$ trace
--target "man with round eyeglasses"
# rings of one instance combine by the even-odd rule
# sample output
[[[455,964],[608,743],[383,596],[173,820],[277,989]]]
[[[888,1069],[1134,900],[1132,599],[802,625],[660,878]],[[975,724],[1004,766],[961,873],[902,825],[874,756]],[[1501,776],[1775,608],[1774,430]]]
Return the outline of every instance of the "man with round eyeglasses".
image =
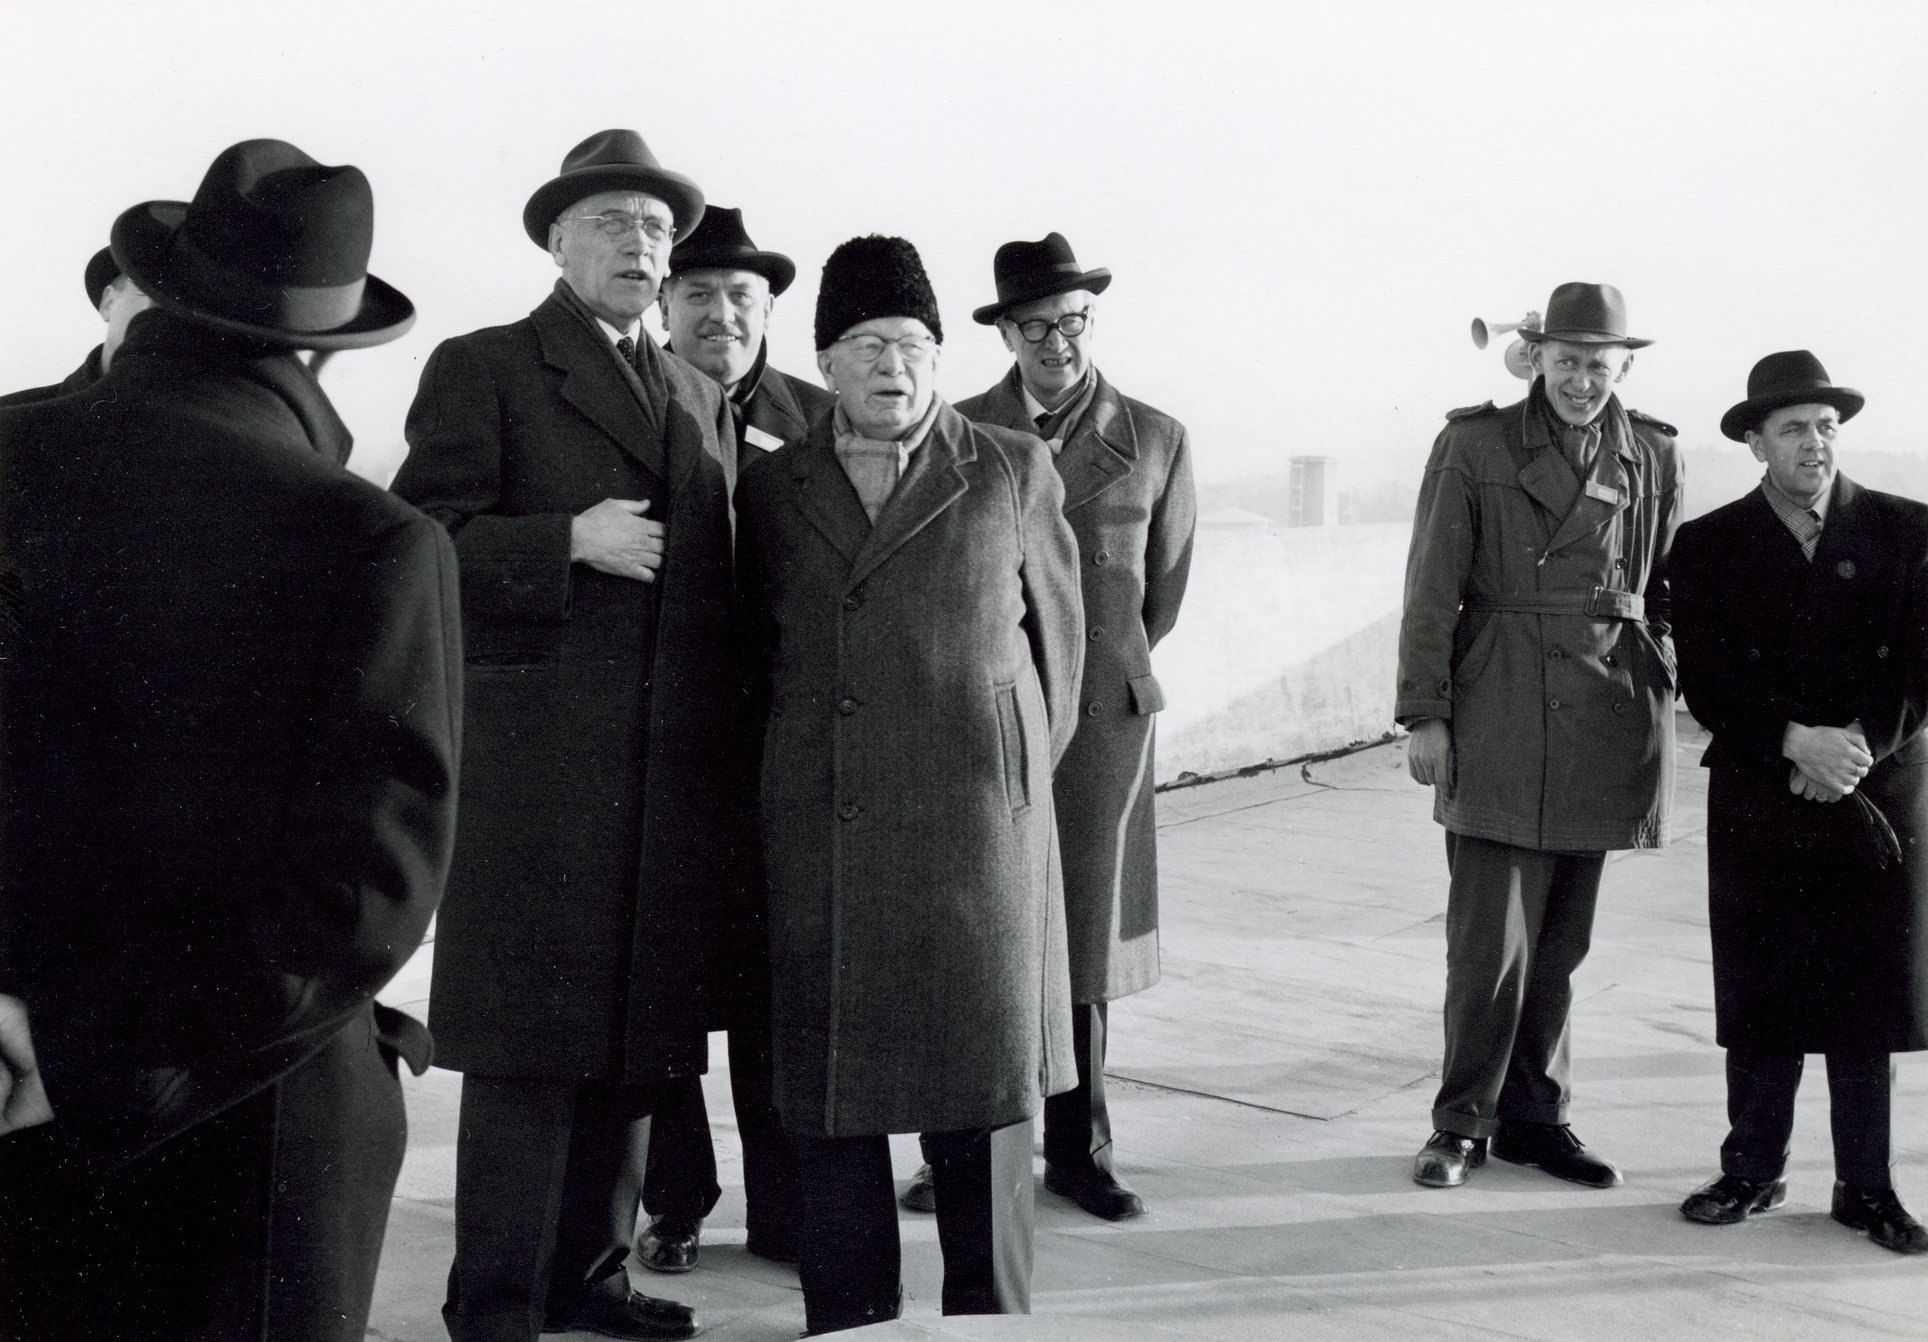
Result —
[[[456,1188],[456,1251],[443,1313],[455,1342],[535,1337],[538,1329],[578,1328],[623,1337],[688,1337],[698,1326],[688,1307],[630,1291],[623,1269],[640,1193],[630,1162],[632,1126],[652,1110],[657,1087],[706,1070],[710,957],[718,911],[741,904],[749,870],[748,761],[731,622],[729,494],[737,465],[730,419],[717,385],[641,335],[675,238],[700,220],[704,197],[691,179],[662,168],[636,132],[612,129],[581,142],[524,206],[523,230],[561,272],[553,292],[524,320],[444,341],[429,358],[406,427],[411,449],[394,489],[448,526],[460,561],[468,695],[457,848],[436,942],[430,1008],[440,1064],[464,1073]]]
[[[764,738],[759,798],[767,888],[777,1109],[798,1153],[803,1205],[800,1275],[811,1334],[863,1326],[898,1314],[900,1254],[888,1134],[919,1132],[933,1155],[945,1314],[1028,1312],[1032,1229],[1031,1126],[1044,1096],[1072,1084],[1063,918],[1053,859],[1050,771],[1072,734],[1082,646],[1074,540],[1062,514],[1062,488],[1036,438],[970,423],[935,394],[943,334],[935,297],[916,251],[905,239],[871,236],[844,242],[825,264],[815,318],[819,366],[838,403],[803,439],[752,462],[737,492],[738,572]]]
[[[1091,361],[1097,300],[1112,282],[1109,270],[1081,268],[1066,238],[1054,231],[1038,242],[1014,241],[999,247],[993,265],[997,299],[973,313],[977,323],[996,326],[1015,365],[993,388],[957,406],[967,418],[1043,437],[1064,488],[1064,513],[1077,539],[1086,649],[1077,730],[1053,783],[1063,867],[1078,1085],[1044,1105],[1045,1186],[1095,1216],[1115,1221],[1144,1213],[1144,1201],[1117,1175],[1104,1082],[1108,1002],[1149,988],[1159,977],[1157,865],[1154,805],[1154,716],[1165,703],[1151,664],[1151,650],[1175,624],[1187,583],[1196,510],[1188,434],[1177,420],[1116,390]],[[927,1171],[921,1171],[905,1195],[906,1206],[928,1210]]]

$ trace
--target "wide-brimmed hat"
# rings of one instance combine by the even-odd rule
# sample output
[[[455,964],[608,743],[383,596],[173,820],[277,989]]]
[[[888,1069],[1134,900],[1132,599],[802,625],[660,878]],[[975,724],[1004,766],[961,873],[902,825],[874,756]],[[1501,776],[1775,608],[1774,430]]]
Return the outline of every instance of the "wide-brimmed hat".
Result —
[[[916,248],[907,239],[874,234],[852,238],[839,245],[825,262],[820,279],[814,324],[817,351],[826,350],[850,328],[870,319],[893,317],[921,320],[941,345],[943,335],[935,293]]]
[[[796,268],[791,259],[781,254],[757,249],[744,228],[740,208],[708,206],[704,210],[699,225],[675,244],[671,254],[668,274],[672,276],[700,269],[728,269],[745,270],[760,274],[768,279],[772,296],[782,294],[794,280]]]
[[[1053,295],[1078,290],[1099,294],[1111,283],[1111,273],[1103,267],[1082,271],[1066,238],[1055,230],[1039,241],[1010,241],[999,247],[994,257],[994,279],[998,301],[975,309],[972,316],[977,323],[991,325],[1010,308]]]
[[[98,309],[108,288],[122,273],[112,254],[111,248],[103,247],[91,256],[84,269],[84,282],[91,307]]]
[[[382,344],[405,333],[415,320],[414,306],[405,296],[367,271],[373,228],[373,194],[364,173],[352,166],[326,167],[286,141],[259,139],[234,144],[213,161],[191,202],[150,201],[121,213],[110,232],[114,262],[157,306],[203,325],[268,344],[323,351]]]
[[[527,202],[522,216],[526,234],[539,246],[548,249],[548,227],[567,207],[590,196],[609,191],[625,190],[642,192],[664,201],[671,208],[677,239],[692,233],[705,211],[703,191],[687,176],[662,168],[642,137],[634,130],[614,129],[595,133],[577,145],[564,157],[559,175],[539,187]]]
[[[1570,282],[1556,287],[1548,302],[1542,327],[1537,330],[1519,329],[1518,337],[1532,343],[1550,339],[1576,344],[1620,345],[1631,349],[1651,345],[1651,340],[1628,336],[1625,301],[1619,290],[1612,285]]]
[[[1826,404],[1836,409],[1842,422],[1852,419],[1865,405],[1865,396],[1850,388],[1834,386],[1821,362],[1807,349],[1773,353],[1760,359],[1751,369],[1747,382],[1747,397],[1724,413],[1719,425],[1723,435],[1735,441],[1745,441],[1746,432],[1756,429],[1772,411],[1794,404]]]

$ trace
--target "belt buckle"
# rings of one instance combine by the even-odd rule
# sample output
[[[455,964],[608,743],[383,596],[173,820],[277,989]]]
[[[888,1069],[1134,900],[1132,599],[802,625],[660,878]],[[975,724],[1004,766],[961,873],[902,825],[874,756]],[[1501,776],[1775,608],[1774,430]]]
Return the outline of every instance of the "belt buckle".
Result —
[[[1604,583],[1595,583],[1592,587],[1587,600],[1584,613],[1593,618],[1603,618],[1599,607],[1600,596],[1604,589]]]

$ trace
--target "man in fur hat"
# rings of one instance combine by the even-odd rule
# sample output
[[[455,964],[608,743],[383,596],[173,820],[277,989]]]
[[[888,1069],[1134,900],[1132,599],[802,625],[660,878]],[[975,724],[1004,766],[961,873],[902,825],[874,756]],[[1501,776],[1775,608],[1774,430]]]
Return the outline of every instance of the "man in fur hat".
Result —
[[[1078,1085],[1045,1104],[1045,1187],[1112,1221],[1142,1214],[1145,1204],[1116,1174],[1104,1080],[1108,1002],[1149,988],[1159,977],[1153,716],[1165,703],[1151,666],[1151,649],[1175,626],[1189,573],[1196,509],[1188,435],[1176,420],[1117,391],[1091,361],[1098,299],[1112,281],[1109,270],[1081,268],[1063,235],[1053,232],[1039,242],[1006,242],[993,258],[997,300],[974,311],[977,323],[995,326],[1015,363],[999,384],[957,406],[967,418],[1043,437],[1064,485],[1066,515],[1077,537],[1087,644],[1076,734],[1053,783],[1062,856]]]
[[[1621,293],[1610,285],[1564,283],[1553,292],[1542,331],[1525,331],[1537,375],[1522,403],[1451,411],[1429,459],[1415,515],[1400,636],[1395,718],[1410,729],[1409,768],[1415,781],[1435,788],[1434,817],[1445,829],[1449,874],[1444,1059],[1429,1139],[1415,1158],[1413,1178],[1426,1187],[1456,1187],[1491,1154],[1593,1188],[1619,1184],[1619,1170],[1583,1145],[1568,1125],[1570,979],[1587,952],[1606,850],[1656,847],[1666,842],[1674,752],[1674,679],[1664,561],[1681,511],[1680,473],[1671,426],[1623,407],[1614,392],[1647,340],[1630,337]]]
[[[0,513],[11,621],[0,660],[6,803],[0,920],[0,1338],[360,1342],[406,1135],[396,1057],[425,1069],[429,1043],[421,1025],[371,1000],[420,944],[447,871],[453,833],[461,678],[454,553],[440,527],[332,461],[337,418],[299,351],[363,348],[402,336],[415,317],[407,298],[369,274],[373,197],[359,169],[323,166],[288,143],[254,139],[217,157],[191,202],[152,201],[123,213],[112,230],[114,261],[155,305],[131,329],[96,390],[0,412]]]
[[[1897,1253],[1928,1253],[1928,1231],[1902,1206],[1892,1182],[1892,1053],[1928,1049],[1928,744],[1928,506],[1858,486],[1837,469],[1843,425],[1864,407],[1862,394],[1835,384],[1809,351],[1768,354],[1750,372],[1746,397],[1722,418],[1723,434],[1746,443],[1766,470],[1755,491],[1680,528],[1671,563],[1682,686],[1695,716],[1713,735],[1703,762],[1710,771],[1707,853],[1717,1035],[1725,1054],[1730,1131],[1720,1150],[1720,1176],[1688,1196],[1681,1213],[1703,1224],[1733,1224],[1782,1204],[1796,1093],[1807,1052],[1825,1054],[1834,1141],[1833,1218]]]
[[[1063,907],[1054,864],[1051,771],[1072,736],[1083,642],[1075,539],[1063,516],[1063,486],[1038,438],[970,423],[935,394],[943,327],[917,251],[905,240],[872,235],[843,243],[825,263],[815,321],[820,368],[838,403],[805,437],[751,464],[737,493],[739,572],[765,722],[760,801],[769,909],[777,1107],[798,1151],[803,1197],[802,1279],[809,1330],[823,1333],[895,1317],[900,1305],[899,1246],[887,1134],[923,1132],[932,1154],[946,1313],[1027,1312],[1030,1300],[1032,1119],[1045,1096],[1073,1085]]]
[[[676,237],[697,225],[704,198],[690,179],[662,168],[636,132],[616,129],[585,139],[523,208],[524,232],[561,270],[553,290],[526,319],[444,341],[429,358],[406,427],[411,450],[393,487],[449,527],[460,559],[469,689],[460,830],[437,938],[430,1007],[441,1064],[464,1073],[455,1209],[456,1251],[444,1314],[455,1342],[531,1340],[542,1326],[584,1328],[622,1337],[682,1337],[697,1330],[689,1308],[629,1291],[622,1268],[636,1220],[637,1186],[629,1174],[630,1127],[652,1109],[654,1087],[706,1069],[710,948],[721,911],[741,906],[751,839],[745,731],[731,615],[729,491],[736,472],[733,428],[718,386],[640,335]]]

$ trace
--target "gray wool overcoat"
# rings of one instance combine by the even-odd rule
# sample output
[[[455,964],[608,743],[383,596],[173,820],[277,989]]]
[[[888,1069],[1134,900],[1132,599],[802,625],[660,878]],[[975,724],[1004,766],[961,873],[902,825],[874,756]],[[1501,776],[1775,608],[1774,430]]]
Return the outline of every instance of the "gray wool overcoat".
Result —
[[[945,405],[873,528],[834,453],[830,420],[818,419],[807,438],[750,464],[737,487],[739,573],[761,703],[768,703],[759,794],[769,903],[777,1105],[786,1128],[832,1136],[996,1127],[1034,1115],[1044,1097],[1074,1084],[1064,932],[1052,819],[1050,772],[1071,738],[1083,644],[1074,538],[1062,515],[1062,488],[1040,440],[971,424]]]
[[[1566,460],[1537,409],[1538,380],[1528,398],[1507,408],[1486,405],[1453,413],[1435,442],[1418,499],[1406,578],[1395,711],[1398,722],[1444,717],[1452,724],[1456,778],[1435,790],[1435,819],[1450,831],[1529,849],[1575,852],[1659,847],[1667,838],[1674,769],[1674,674],[1664,562],[1681,512],[1681,476],[1670,427],[1610,400],[1601,413],[1607,431],[1584,482]],[[1544,598],[1583,600],[1597,587],[1643,598],[1642,618],[1479,608],[1481,603]]]
[[[1152,672],[1150,651],[1175,625],[1188,579],[1196,514],[1188,435],[1176,419],[1121,394],[1094,369],[1098,384],[1087,413],[1053,460],[1065,489],[1064,511],[1077,540],[1087,642],[1076,735],[1053,779],[1063,868],[1073,1002],[1082,1004],[1116,999],[1149,988],[1159,977],[1158,906],[1153,715],[1165,706],[1163,692]],[[1032,433],[1015,368],[989,391],[959,403],[958,412],[975,421]]]
[[[733,433],[716,384],[673,355],[642,344],[640,378],[561,289],[524,320],[443,341],[429,358],[406,426],[411,449],[393,488],[449,528],[460,562],[468,693],[456,855],[438,926],[430,1008],[439,1065],[488,1075],[648,1081],[705,1071],[715,937],[753,872],[754,811],[732,598],[729,488],[736,472]],[[650,500],[649,516],[667,524],[666,551],[655,582],[633,581],[570,562],[571,516],[607,498]]]

